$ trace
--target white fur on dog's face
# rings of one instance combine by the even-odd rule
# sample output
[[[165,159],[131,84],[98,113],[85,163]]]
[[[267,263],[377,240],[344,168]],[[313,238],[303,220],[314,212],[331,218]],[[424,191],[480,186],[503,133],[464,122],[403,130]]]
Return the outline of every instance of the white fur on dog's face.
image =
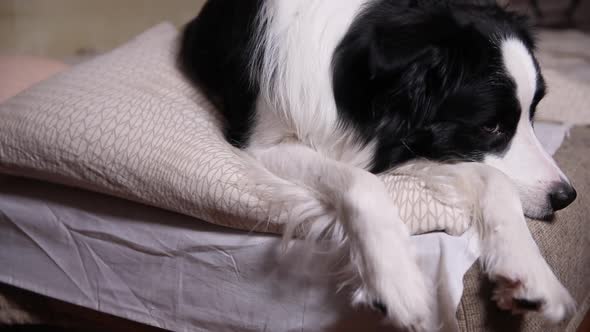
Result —
[[[549,199],[549,195],[553,186],[557,183],[565,182],[569,184],[569,180],[559,168],[553,159],[543,148],[535,135],[530,119],[531,106],[537,87],[537,71],[530,53],[520,40],[508,39],[502,43],[502,51],[505,68],[516,84],[518,101],[522,110],[516,132],[507,150],[501,155],[488,155],[483,162],[502,171],[514,181],[519,191],[525,214],[530,217],[537,218],[545,217],[553,212]]]

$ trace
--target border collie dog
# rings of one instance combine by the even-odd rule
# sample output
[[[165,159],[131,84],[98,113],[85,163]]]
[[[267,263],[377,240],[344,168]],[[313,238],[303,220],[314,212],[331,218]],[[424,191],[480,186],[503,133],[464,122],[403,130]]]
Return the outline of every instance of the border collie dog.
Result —
[[[546,263],[527,228],[524,216],[542,219],[569,205],[577,197],[571,183],[537,141],[532,127],[536,106],[545,94],[544,80],[534,55],[535,43],[525,18],[499,7],[494,1],[438,0],[209,0],[198,17],[187,25],[181,42],[180,65],[187,77],[201,88],[224,116],[226,140],[260,161],[273,175],[276,196],[284,200],[283,207],[302,210],[302,219],[335,222],[346,239],[355,278],[351,302],[370,305],[382,311],[391,323],[410,330],[434,330],[430,310],[433,294],[417,266],[407,230],[385,188],[375,174],[409,164],[427,176],[450,174],[464,182],[464,190],[476,201],[478,218],[474,226],[481,241],[482,265],[488,277],[496,283],[493,299],[500,308],[515,313],[535,312],[553,323],[564,319],[574,311],[574,301]]]

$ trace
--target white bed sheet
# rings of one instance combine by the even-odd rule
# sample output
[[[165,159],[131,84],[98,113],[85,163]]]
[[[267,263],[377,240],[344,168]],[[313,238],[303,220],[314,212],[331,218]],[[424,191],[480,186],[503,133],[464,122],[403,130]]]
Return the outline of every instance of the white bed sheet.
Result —
[[[175,331],[317,331],[392,330],[379,324],[380,316],[374,312],[350,310],[346,293],[334,294],[334,285],[326,275],[303,274],[300,267],[287,264],[276,257],[278,238],[272,235],[250,234],[218,227],[181,215],[107,196],[35,181],[0,176],[0,281],[8,284],[103,312]],[[446,332],[458,330],[455,314],[463,289],[462,277],[478,256],[477,240],[469,232],[460,237],[452,237],[438,232],[412,237],[418,248],[421,268],[437,285],[437,314]],[[537,130],[545,147],[552,153],[559,147],[567,130],[566,126],[539,124]],[[322,260],[317,258],[315,264],[322,265]]]

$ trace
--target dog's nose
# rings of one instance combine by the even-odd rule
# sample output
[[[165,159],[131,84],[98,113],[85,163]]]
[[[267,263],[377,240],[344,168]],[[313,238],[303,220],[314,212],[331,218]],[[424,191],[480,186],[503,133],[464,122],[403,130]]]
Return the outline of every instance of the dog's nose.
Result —
[[[559,182],[554,185],[550,194],[550,202],[553,209],[555,211],[563,209],[572,203],[576,199],[577,195],[576,190],[569,184],[565,182]]]

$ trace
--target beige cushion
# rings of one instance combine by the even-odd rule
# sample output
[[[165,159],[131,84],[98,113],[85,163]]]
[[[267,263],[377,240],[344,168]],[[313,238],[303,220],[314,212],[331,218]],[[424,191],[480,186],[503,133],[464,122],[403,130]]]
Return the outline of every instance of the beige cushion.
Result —
[[[260,166],[245,158],[225,141],[219,129],[219,117],[204,97],[180,75],[175,66],[177,31],[169,24],[162,24],[150,30],[118,49],[61,73],[35,86],[0,106],[0,172],[46,180],[110,194],[190,215],[216,224],[248,230],[280,232],[286,218],[285,214],[272,208],[249,186],[245,171]],[[452,234],[461,234],[470,224],[460,210],[443,204],[418,180],[412,177],[387,175],[383,177],[401,211],[401,216],[414,234],[443,229]]]
[[[464,277],[464,294],[457,313],[458,320],[462,331],[531,331],[546,332],[569,331],[574,332],[590,308],[590,180],[588,173],[590,167],[590,155],[587,150],[590,145],[590,127],[576,127],[556,155],[556,159],[564,171],[572,181],[578,192],[578,199],[568,208],[559,212],[554,222],[529,221],[529,227],[544,256],[559,278],[578,302],[578,311],[573,319],[558,326],[546,326],[540,319],[531,317],[520,319],[504,312],[500,312],[490,300],[492,287],[485,279],[477,263]]]

